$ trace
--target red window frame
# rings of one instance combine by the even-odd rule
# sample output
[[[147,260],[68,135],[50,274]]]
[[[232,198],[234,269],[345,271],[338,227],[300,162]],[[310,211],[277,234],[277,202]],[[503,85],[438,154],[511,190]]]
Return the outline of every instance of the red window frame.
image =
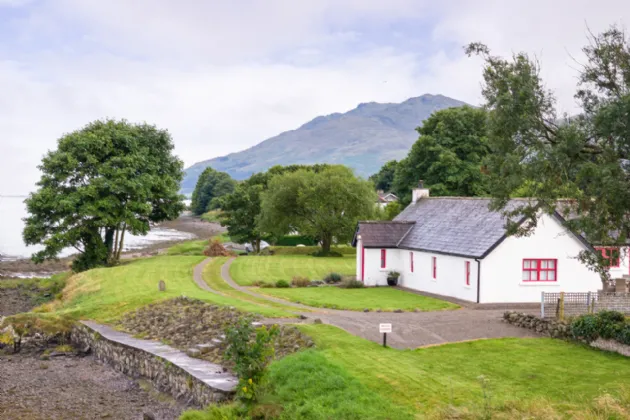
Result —
[[[620,252],[619,248],[615,247],[596,247],[595,249],[600,252],[604,260],[607,260],[609,263],[608,268],[620,268]],[[616,257],[612,252],[616,252],[617,253]]]
[[[470,261],[465,261],[465,272],[466,286],[470,286]]]
[[[386,249],[381,249],[381,268],[386,268]]]
[[[533,259],[523,259],[522,266],[522,282],[557,282],[558,278],[557,271],[557,259]],[[549,278],[553,276],[553,280]]]
[[[437,277],[437,257],[433,256],[435,257],[432,257],[432,269],[433,279],[436,279]]]
[[[414,256],[413,252],[410,252],[410,272],[413,273],[414,271]]]

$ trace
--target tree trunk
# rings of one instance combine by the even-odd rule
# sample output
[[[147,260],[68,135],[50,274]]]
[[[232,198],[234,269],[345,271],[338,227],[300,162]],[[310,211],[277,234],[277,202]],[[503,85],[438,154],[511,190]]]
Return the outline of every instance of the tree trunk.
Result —
[[[332,241],[332,234],[330,233],[324,233],[322,236],[322,252],[325,254],[331,253],[330,252]]]
[[[119,262],[121,253],[123,248],[125,232],[126,232],[126,223],[123,223],[123,224],[120,236],[120,241],[117,252],[116,259],[116,263],[118,263]]]
[[[114,253],[114,235],[117,231],[113,228],[107,228],[105,232],[105,239],[104,241],[107,248],[108,254],[108,260]]]
[[[256,253],[260,253],[260,248],[261,240],[260,238],[256,238],[255,242],[254,240],[254,245],[255,251]]]

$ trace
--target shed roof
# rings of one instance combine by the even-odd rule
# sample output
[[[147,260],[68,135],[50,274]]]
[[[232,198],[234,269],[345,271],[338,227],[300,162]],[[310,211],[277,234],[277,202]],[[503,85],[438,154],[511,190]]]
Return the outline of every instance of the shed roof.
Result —
[[[383,247],[392,248],[396,247],[404,235],[408,233],[415,223],[414,221],[384,221],[378,222],[369,221],[365,222],[359,222],[357,233],[352,245],[356,245],[356,236],[361,235],[362,241],[364,247]]]

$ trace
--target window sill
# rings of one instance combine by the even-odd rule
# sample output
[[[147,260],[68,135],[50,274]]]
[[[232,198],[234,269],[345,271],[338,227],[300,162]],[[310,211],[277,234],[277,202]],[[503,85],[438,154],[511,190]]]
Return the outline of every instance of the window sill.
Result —
[[[470,285],[464,285],[463,288],[468,289],[472,289],[472,286]]]
[[[529,282],[521,282],[520,281],[519,286],[523,286],[527,287],[528,286],[560,286],[560,284],[556,281],[531,281]]]

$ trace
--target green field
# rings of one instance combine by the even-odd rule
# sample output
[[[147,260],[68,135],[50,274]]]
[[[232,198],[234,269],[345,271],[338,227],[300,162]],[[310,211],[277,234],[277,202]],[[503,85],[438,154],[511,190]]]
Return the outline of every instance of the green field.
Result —
[[[450,405],[463,406],[474,412],[481,410],[485,403],[483,382],[493,410],[507,410],[513,404],[522,411],[549,406],[560,412],[579,411],[592,407],[594,399],[609,392],[613,395],[624,394],[630,409],[630,390],[627,379],[630,375],[630,362],[625,357],[592,349],[581,345],[548,338],[522,339],[494,339],[444,345],[421,349],[403,351],[382,347],[375,343],[355,337],[335,327],[324,325],[305,325],[298,327],[314,339],[318,347],[328,360],[342,367],[370,389],[398,404],[412,408],[416,412],[426,414]],[[627,418],[623,417],[591,417],[596,418]],[[500,418],[525,418],[519,416]]]
[[[202,256],[205,248],[208,247],[208,240],[195,240],[191,241],[188,241],[177,244],[167,249],[167,255],[189,255]]]
[[[294,308],[264,299],[255,297],[243,292],[237,290],[229,286],[223,279],[221,275],[221,268],[227,261],[229,257],[213,257],[211,262],[204,267],[203,276],[204,280],[212,289],[234,298],[247,302],[251,302],[261,306],[273,308],[278,311],[278,316],[287,317],[294,317],[298,316],[286,311],[296,310]]]
[[[269,283],[274,283],[279,280],[291,281],[294,276],[302,276],[314,280],[322,280],[327,274],[334,272],[344,275],[354,275],[356,261],[354,256],[334,257],[315,257],[303,255],[283,255],[281,256],[262,256],[240,257],[235,260],[230,269],[230,274],[236,283],[243,286],[250,286],[257,281]]]
[[[448,302],[387,287],[352,289],[346,289],[335,287],[322,287],[312,288],[265,288],[257,289],[259,293],[270,295],[295,302],[299,302],[309,306],[337,309],[355,310],[360,311],[367,309],[373,310],[392,311],[399,309],[407,311],[431,311],[460,308],[459,306]]]
[[[217,295],[200,289],[193,281],[193,267],[202,261],[205,257],[195,256],[162,256],[132,261],[115,267],[90,270],[70,277],[63,292],[63,299],[42,310],[54,311],[58,315],[68,315],[76,319],[92,319],[103,322],[110,322],[117,319],[125,313],[155,302],[184,295],[213,303],[232,306],[242,310],[270,317],[280,317],[287,316],[286,312],[267,306],[258,305],[252,302]],[[166,292],[158,291],[158,280],[164,280],[166,284]]]

